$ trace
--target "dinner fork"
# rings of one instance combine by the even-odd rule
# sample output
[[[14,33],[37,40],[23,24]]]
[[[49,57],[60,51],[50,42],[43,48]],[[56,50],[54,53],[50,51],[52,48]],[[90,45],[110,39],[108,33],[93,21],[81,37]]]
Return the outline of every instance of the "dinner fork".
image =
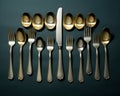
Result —
[[[8,34],[8,43],[10,47],[10,61],[8,75],[8,79],[12,79],[11,80],[14,78],[13,69],[13,65],[12,52],[13,47],[15,44],[15,36],[14,32],[11,32],[11,30]]]
[[[28,35],[29,48],[29,52],[28,63],[27,70],[27,74],[30,75],[32,74],[32,64],[31,51],[32,44],[35,42],[35,33],[33,29],[30,29]]]
[[[91,28],[90,27],[86,27],[84,30],[84,40],[86,41],[87,45],[87,59],[86,72],[89,76],[92,72],[91,60],[90,53],[90,45],[89,44],[91,40]]]
[[[99,57],[98,49],[100,45],[99,40],[99,36],[97,35],[95,35],[93,39],[93,46],[95,47],[96,51],[96,60],[95,73],[94,78],[97,80],[101,79],[100,78],[100,74],[99,63],[99,59],[98,55]]]
[[[71,59],[72,55],[71,57],[71,52],[73,49],[73,37],[72,36],[68,36],[66,39],[66,48],[69,53],[69,62],[68,75],[68,82],[71,82],[69,83],[73,82],[73,78],[72,67],[72,63]]]
[[[48,82],[52,82],[52,63],[51,58],[52,60],[52,55],[51,55],[54,48],[54,38],[52,37],[48,37],[47,40],[47,49],[49,52],[49,58],[48,71],[47,80]]]

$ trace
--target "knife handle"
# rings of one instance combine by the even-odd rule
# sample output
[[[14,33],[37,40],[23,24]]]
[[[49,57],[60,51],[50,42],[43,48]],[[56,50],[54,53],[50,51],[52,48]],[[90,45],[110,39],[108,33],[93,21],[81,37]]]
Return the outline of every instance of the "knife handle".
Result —
[[[57,75],[57,79],[62,80],[64,77],[63,69],[62,60],[62,54],[61,47],[59,47],[59,52],[58,65]]]

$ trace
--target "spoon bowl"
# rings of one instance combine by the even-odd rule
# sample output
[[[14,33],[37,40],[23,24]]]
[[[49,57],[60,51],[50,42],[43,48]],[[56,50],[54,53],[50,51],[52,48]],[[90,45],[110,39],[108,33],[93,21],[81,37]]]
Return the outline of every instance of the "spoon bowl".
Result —
[[[33,16],[32,23],[32,25],[35,30],[41,30],[44,26],[44,20],[41,14],[37,13]]]
[[[27,28],[30,27],[32,22],[30,21],[32,21],[31,17],[29,13],[23,13],[23,15],[21,17],[21,22],[22,26]]]
[[[55,28],[56,24],[56,20],[55,16],[53,12],[49,12],[46,14],[45,21],[45,25],[48,30],[53,30]]]
[[[82,37],[80,37],[77,41],[77,45],[78,51],[82,52],[85,46],[85,43]]]
[[[63,25],[66,30],[72,30],[74,26],[74,19],[71,13],[68,13],[64,16],[63,21]]]
[[[78,14],[75,18],[75,27],[79,30],[83,29],[85,25],[85,20],[82,14]]]
[[[91,28],[92,27],[94,27],[96,25],[97,21],[95,14],[91,13],[87,15],[89,16],[86,17],[86,25]]]

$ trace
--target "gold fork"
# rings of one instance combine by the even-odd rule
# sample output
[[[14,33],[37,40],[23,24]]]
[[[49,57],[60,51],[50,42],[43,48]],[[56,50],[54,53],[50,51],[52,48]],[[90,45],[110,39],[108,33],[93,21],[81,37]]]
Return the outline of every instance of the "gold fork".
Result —
[[[12,79],[11,80],[14,78],[13,69],[13,65],[12,52],[13,47],[15,44],[15,37],[14,32],[11,32],[11,30],[8,34],[8,43],[10,47],[10,62],[9,66],[8,79]]]

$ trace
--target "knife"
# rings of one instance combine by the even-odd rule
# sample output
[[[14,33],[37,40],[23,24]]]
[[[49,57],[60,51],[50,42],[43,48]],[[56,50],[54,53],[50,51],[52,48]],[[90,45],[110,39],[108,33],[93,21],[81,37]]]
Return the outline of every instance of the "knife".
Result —
[[[58,80],[62,80],[64,77],[63,67],[62,60],[62,48],[61,50],[62,46],[62,8],[60,7],[57,12],[57,18],[56,31],[56,41],[58,45],[59,54],[58,55],[58,65],[57,74],[57,78]]]

